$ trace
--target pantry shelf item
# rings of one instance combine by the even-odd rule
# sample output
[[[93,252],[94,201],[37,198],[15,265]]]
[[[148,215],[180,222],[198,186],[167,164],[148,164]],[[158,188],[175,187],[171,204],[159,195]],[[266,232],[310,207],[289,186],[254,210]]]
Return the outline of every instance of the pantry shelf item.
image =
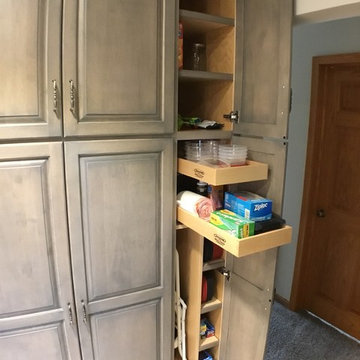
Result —
[[[193,215],[203,219],[208,220],[212,211],[213,211],[212,204],[211,200],[208,198],[190,191],[183,191],[178,194],[177,199],[178,206],[187,211],[193,213]]]

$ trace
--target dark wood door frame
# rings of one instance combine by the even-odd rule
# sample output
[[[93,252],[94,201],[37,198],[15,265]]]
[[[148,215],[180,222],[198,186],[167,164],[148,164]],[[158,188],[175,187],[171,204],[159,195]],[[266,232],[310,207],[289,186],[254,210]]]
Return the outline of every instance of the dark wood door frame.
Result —
[[[311,90],[310,117],[308,135],[307,155],[305,171],[303,197],[299,230],[297,249],[291,295],[289,304],[289,308],[295,311],[304,308],[304,297],[306,285],[305,275],[303,270],[307,263],[309,254],[307,245],[311,239],[310,234],[311,228],[310,224],[314,218],[315,205],[312,200],[312,189],[318,180],[319,158],[321,142],[321,138],[325,124],[325,120],[323,114],[323,106],[325,87],[323,79],[326,75],[326,67],[336,64],[341,64],[360,63],[360,53],[354,53],[352,54],[344,54],[314,57],[312,64],[312,81]]]

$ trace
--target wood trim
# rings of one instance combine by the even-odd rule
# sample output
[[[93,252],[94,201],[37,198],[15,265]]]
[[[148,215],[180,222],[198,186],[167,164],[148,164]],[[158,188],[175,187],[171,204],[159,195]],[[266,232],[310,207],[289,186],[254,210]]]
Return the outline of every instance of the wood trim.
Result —
[[[275,302],[276,301],[288,309],[290,309],[290,304],[289,300],[286,299],[278,294],[275,293],[274,298]]]
[[[303,197],[302,204],[296,257],[292,287],[289,305],[290,310],[297,311],[305,307],[306,274],[304,270],[307,265],[309,254],[307,245],[311,239],[312,224],[313,215],[316,210],[313,200],[313,193],[318,181],[318,164],[321,151],[321,141],[319,141],[323,135],[323,128],[324,124],[322,100],[324,92],[323,79],[325,79],[327,66],[333,64],[344,64],[360,61],[360,53],[354,53],[350,54],[341,54],[326,56],[318,56],[313,58],[312,67],[312,81],[311,90],[310,113],[308,136],[307,154],[305,171]]]

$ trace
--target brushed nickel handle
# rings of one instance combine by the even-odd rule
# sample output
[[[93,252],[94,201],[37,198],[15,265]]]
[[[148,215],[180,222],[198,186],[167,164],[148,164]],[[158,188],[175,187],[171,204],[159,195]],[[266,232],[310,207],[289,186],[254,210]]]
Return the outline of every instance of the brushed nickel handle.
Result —
[[[73,325],[73,315],[70,301],[67,305],[68,307],[68,312],[69,324],[72,325]]]
[[[87,315],[86,306],[84,302],[84,300],[81,300],[82,307],[83,313],[83,323],[86,324],[87,324]]]
[[[53,86],[53,110],[56,115],[57,115],[58,107],[58,95],[57,82],[56,80],[52,80]]]
[[[70,85],[70,110],[73,114],[75,117],[75,88],[74,81],[72,80],[69,81]]]

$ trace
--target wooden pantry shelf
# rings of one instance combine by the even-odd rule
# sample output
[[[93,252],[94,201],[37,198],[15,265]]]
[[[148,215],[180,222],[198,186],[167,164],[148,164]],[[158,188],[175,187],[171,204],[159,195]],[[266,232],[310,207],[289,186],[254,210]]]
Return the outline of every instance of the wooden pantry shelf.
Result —
[[[193,129],[189,130],[181,130],[177,132],[176,137],[177,141],[188,140],[209,139],[231,139],[232,135],[232,131],[228,130],[208,130]]]
[[[217,81],[232,81],[233,79],[233,74],[228,73],[214,72],[203,71],[187,70],[180,70],[178,75],[179,79],[179,81],[212,81],[216,80]]]
[[[225,260],[223,259],[215,259],[217,260],[212,260],[204,263],[203,266],[203,272],[206,271],[214,270],[222,267],[225,266]]]
[[[220,16],[212,15],[204,13],[194,11],[184,10],[180,10],[179,13],[180,21],[182,22],[184,30],[184,34],[189,35],[193,35],[204,34],[210,31],[218,29],[227,26],[234,27],[235,22],[234,19]]]
[[[219,342],[218,338],[215,336],[213,336],[208,338],[202,339],[200,340],[199,349],[199,351],[201,351],[209,349],[213,347],[218,346]]]
[[[266,164],[248,160],[246,165],[235,167],[228,167],[220,168],[210,167],[203,164],[180,158],[178,160],[178,173],[206,182],[212,185],[222,185],[268,179],[268,165]]]
[[[222,302],[219,300],[215,298],[213,298],[213,299],[209,301],[202,304],[201,307],[201,314],[204,314],[210,312],[214,310],[216,310],[222,307]]]
[[[237,257],[246,256],[255,253],[260,252],[286,244],[291,242],[292,227],[286,226],[280,229],[271,231],[261,234],[255,235],[240,239],[233,236],[227,232],[194,215],[189,212],[179,207],[177,209],[177,220],[190,228],[197,233],[223,248],[223,249]]]

